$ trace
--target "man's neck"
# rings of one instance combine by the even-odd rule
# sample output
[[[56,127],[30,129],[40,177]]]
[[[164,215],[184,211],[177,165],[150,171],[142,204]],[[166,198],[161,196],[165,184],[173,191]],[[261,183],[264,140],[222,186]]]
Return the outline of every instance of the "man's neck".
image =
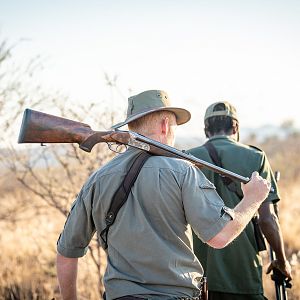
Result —
[[[225,136],[232,139],[236,141],[238,140],[237,135],[238,134],[227,134],[223,132],[220,132],[213,135],[210,135],[209,138],[213,138],[217,136]]]
[[[152,139],[161,143],[169,146],[173,146],[174,144],[169,138],[165,135],[153,134],[149,134],[151,135],[146,135],[147,137]]]

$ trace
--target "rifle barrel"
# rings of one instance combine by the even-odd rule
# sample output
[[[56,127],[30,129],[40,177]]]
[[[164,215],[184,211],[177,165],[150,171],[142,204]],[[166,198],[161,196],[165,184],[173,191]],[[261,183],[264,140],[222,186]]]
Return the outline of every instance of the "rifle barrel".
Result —
[[[144,136],[134,132],[117,130],[108,136],[109,141],[112,139],[119,143],[126,144],[133,147],[147,151],[152,154],[157,155],[179,158],[184,159],[193,163],[198,167],[201,168],[205,167],[223,176],[225,176],[243,183],[248,183],[250,179],[215,165],[200,159],[184,151],[182,151]]]
[[[145,142],[150,145],[156,147],[161,148],[166,151],[173,154],[176,157],[185,159],[201,167],[205,167],[223,176],[225,176],[243,183],[248,183],[250,179],[247,177],[242,176],[233,172],[220,167],[206,161],[200,159],[186,152],[179,150],[175,148],[158,142],[141,135],[134,133],[133,134],[136,140],[143,142]]]

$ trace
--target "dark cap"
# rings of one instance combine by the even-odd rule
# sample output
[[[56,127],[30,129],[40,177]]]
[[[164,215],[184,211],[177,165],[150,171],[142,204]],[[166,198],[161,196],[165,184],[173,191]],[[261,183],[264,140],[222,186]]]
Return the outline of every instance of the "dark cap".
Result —
[[[211,117],[218,116],[228,116],[238,121],[237,113],[235,107],[228,102],[226,101],[222,101],[211,104],[208,108],[207,108],[204,119],[205,120]]]

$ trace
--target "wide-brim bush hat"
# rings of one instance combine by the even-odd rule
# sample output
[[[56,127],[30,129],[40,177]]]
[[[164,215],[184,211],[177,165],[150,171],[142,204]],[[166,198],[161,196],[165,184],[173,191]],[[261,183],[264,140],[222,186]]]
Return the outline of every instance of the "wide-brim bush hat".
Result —
[[[191,117],[191,115],[189,111],[185,109],[171,106],[171,102],[166,92],[159,90],[148,90],[128,98],[128,103],[127,116],[125,121],[119,123],[112,126],[115,129],[123,126],[137,119],[154,112],[161,111],[169,111],[174,113],[176,117],[177,125],[183,124],[189,121]]]

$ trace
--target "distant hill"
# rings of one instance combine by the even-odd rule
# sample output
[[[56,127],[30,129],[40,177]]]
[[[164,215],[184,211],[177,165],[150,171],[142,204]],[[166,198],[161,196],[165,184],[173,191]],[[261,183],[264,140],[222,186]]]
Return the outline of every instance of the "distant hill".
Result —
[[[257,141],[261,142],[267,139],[268,138],[276,136],[280,139],[284,139],[285,138],[289,135],[296,132],[300,132],[298,131],[300,130],[293,127],[286,127],[270,125],[264,125],[264,126],[257,128],[242,128],[240,134],[241,132],[241,139],[246,140],[255,135]]]
[[[300,131],[299,129],[292,127],[287,127],[271,125],[266,125],[256,128],[241,128],[240,133],[240,138],[242,142],[248,141],[249,139],[253,140],[255,139],[258,143],[262,143],[264,141],[268,138],[275,137],[275,136],[279,139],[284,139],[288,136],[292,134]],[[205,142],[206,138],[202,135],[197,136],[191,135],[189,136],[177,135],[175,147],[179,149],[188,149],[199,146]]]

